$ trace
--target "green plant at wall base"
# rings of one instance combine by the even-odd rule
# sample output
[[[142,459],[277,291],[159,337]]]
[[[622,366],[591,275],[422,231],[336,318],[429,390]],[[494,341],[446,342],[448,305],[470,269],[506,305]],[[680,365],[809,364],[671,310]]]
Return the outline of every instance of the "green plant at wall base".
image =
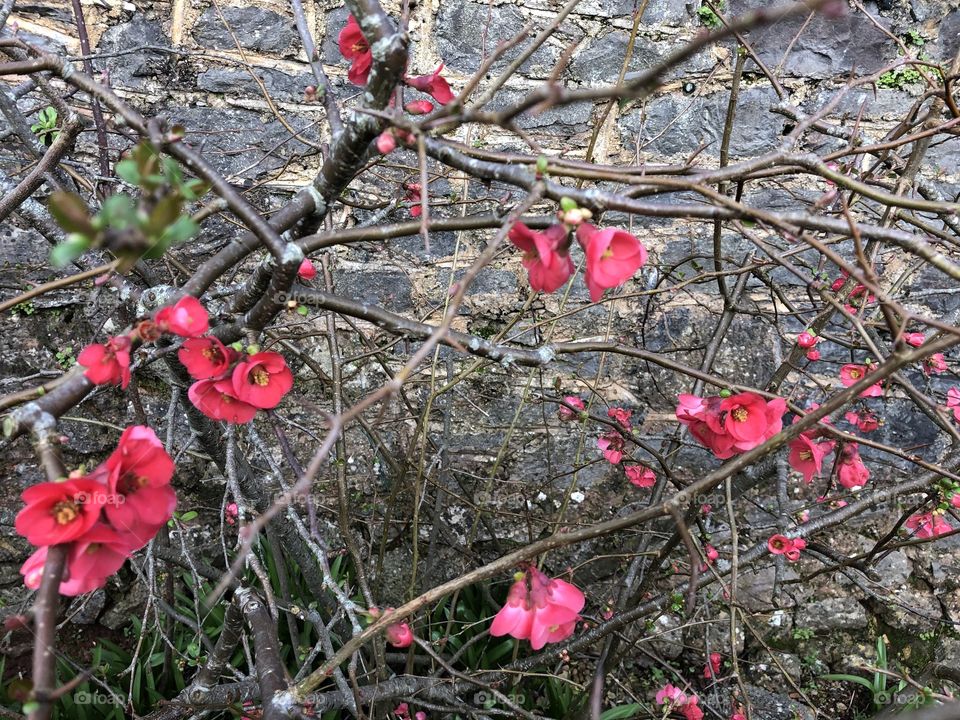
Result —
[[[702,5],[696,12],[697,16],[701,23],[703,25],[711,29],[715,29],[720,27],[722,23],[718,15],[713,9],[706,5]],[[723,3],[716,3],[717,9],[723,9]]]
[[[56,109],[52,107],[46,107],[38,113],[38,122],[31,125],[31,131],[35,133],[42,144],[49,145],[55,140],[59,133],[57,128],[58,116]]]
[[[906,67],[899,67],[891,71],[881,74],[877,81],[878,87],[886,88],[901,89],[909,85],[920,83],[922,79],[920,72],[912,68]]]

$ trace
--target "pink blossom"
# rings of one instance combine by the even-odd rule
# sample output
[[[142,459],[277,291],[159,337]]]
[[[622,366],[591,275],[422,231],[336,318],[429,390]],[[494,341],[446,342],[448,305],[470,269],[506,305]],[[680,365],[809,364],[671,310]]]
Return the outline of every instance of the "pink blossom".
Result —
[[[404,110],[408,113],[414,115],[419,115],[428,114],[434,110],[434,105],[430,101],[424,100],[417,100],[409,102],[404,105]]]
[[[562,580],[549,578],[535,567],[531,565],[525,573],[519,574],[509,591],[507,601],[495,617],[490,628],[490,634],[495,637],[509,635],[519,640],[529,640],[533,649],[538,650],[548,643],[559,642],[572,635],[580,612],[585,604],[585,596],[578,588]]]
[[[797,344],[802,348],[806,349],[811,348],[819,342],[819,338],[814,334],[809,331],[804,331],[797,337]]]
[[[703,677],[708,679],[717,676],[720,672],[722,661],[722,656],[719,652],[710,653],[708,664],[704,667]]]
[[[404,648],[410,646],[414,640],[414,635],[408,623],[404,622],[390,625],[386,628],[385,634],[388,643],[397,648]]]
[[[946,407],[952,410],[956,421],[960,423],[960,388],[955,386],[948,389],[947,394]]]
[[[810,349],[806,354],[807,359],[811,361],[815,361],[820,360],[821,356],[820,351],[815,349]]]
[[[439,75],[443,68],[443,63],[430,75],[418,76],[405,78],[405,83],[416,89],[429,94],[441,105],[445,105],[451,102],[455,98],[447,80]]]
[[[925,539],[933,538],[952,531],[952,527],[947,522],[942,514],[929,512],[927,513],[918,513],[909,517],[905,523],[905,527],[912,531],[916,538]]]
[[[908,344],[914,347],[918,347],[924,343],[925,337],[923,333],[919,332],[914,332],[912,333],[905,333],[903,336],[904,341]]]
[[[852,364],[843,365],[840,372],[840,378],[843,385],[847,387],[852,386],[864,378],[868,373],[872,371],[872,366],[867,366]],[[860,397],[864,398],[871,397],[878,397],[882,395],[882,388],[880,382],[869,387],[860,393]]]
[[[624,468],[627,477],[630,483],[639,488],[646,488],[653,487],[656,482],[656,475],[653,470],[648,467],[641,465],[633,465]]]
[[[305,280],[310,280],[316,277],[317,271],[312,261],[308,258],[304,258],[298,269],[298,277]]]
[[[792,546],[790,539],[783,535],[779,534],[775,534],[768,539],[767,544],[768,549],[771,554],[782,554]]]
[[[935,374],[941,374],[947,371],[948,367],[943,353],[936,353],[924,359],[922,364],[923,372],[928,375]]]
[[[612,464],[619,464],[623,457],[624,453],[624,437],[617,432],[609,432],[600,436],[597,441],[598,448],[602,451],[603,456]]]
[[[239,509],[237,503],[230,502],[225,506],[224,517],[227,524],[234,525],[238,519],[239,513]]]
[[[396,147],[396,138],[391,130],[386,130],[377,137],[376,144],[378,151],[382,154],[386,155],[393,151]]]
[[[614,407],[608,409],[608,416],[626,430],[631,430],[631,421],[632,411],[627,409]]]
[[[574,265],[567,252],[569,243],[567,229],[561,225],[552,225],[543,232],[533,231],[523,223],[517,222],[512,227],[508,236],[511,242],[523,252],[522,263],[527,271],[531,288],[536,291],[553,292],[563,286],[574,271]]]
[[[586,269],[585,280],[593,302],[599,301],[605,290],[619,286],[633,275],[647,261],[647,251],[637,238],[627,232],[611,228],[600,230],[590,223],[582,223],[577,230],[577,238],[586,256]]]
[[[565,396],[563,399],[566,404],[558,406],[558,416],[561,421],[572,421],[580,418],[580,413],[585,411],[585,404],[581,398],[577,396]],[[568,407],[566,405],[572,406],[575,410]]]
[[[840,462],[838,474],[838,480],[843,487],[853,490],[862,488],[869,479],[870,473],[862,461],[856,443],[849,443],[844,446],[840,454]]]
[[[810,484],[814,476],[819,476],[822,470],[822,464],[824,457],[832,452],[835,444],[833,441],[827,441],[815,442],[808,433],[803,433],[789,443],[790,452],[788,458],[789,465],[802,474],[805,482]]]

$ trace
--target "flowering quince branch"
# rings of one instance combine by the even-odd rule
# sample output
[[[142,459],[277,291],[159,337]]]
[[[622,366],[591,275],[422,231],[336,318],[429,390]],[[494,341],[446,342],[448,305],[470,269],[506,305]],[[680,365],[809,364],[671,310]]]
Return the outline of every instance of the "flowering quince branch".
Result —
[[[867,89],[880,76],[850,74],[841,92],[803,115],[784,93],[779,107],[794,123],[770,151],[745,156],[734,141],[738,89],[730,97],[719,167],[704,149],[679,164],[659,163],[656,139],[644,138],[644,163],[594,161],[594,140],[583,157],[573,135],[559,147],[526,122],[573,103],[654,98],[668,72],[712,43],[799,13],[840,11],[828,2],[761,9],[695,35],[664,61],[609,85],[570,87],[564,69],[576,50],[571,45],[543,84],[517,93],[511,80],[565,26],[578,4],[571,0],[521,49],[527,30],[492,50],[466,80],[463,59],[431,57],[433,42],[408,55],[407,25],[419,29],[425,7],[406,8],[399,24],[374,0],[350,0],[335,42],[341,57],[320,58],[302,2],[292,0],[293,17],[316,83],[297,93],[330,133],[321,157],[296,156],[316,174],[278,207],[271,187],[269,221],[232,177],[216,171],[190,129],[139,114],[111,85],[25,43],[14,31],[0,39],[0,75],[30,75],[37,100],[66,119],[48,152],[21,138],[39,163],[19,185],[0,167],[3,210],[34,224],[29,193],[47,180],[59,258],[104,268],[100,248],[117,256],[95,288],[122,287],[115,304],[90,303],[97,333],[61,381],[3,397],[6,437],[32,432],[47,480],[24,489],[14,528],[35,550],[21,565],[25,588],[35,591],[33,685],[21,709],[32,719],[51,717],[57,701],[87,678],[56,679],[58,597],[113,590],[128,558],[165,619],[158,635],[145,621],[129,671],[141,672],[139,649],[160,642],[184,658],[182,624],[207,660],[181,667],[175,703],[147,707],[127,689],[122,713],[158,720],[229,706],[249,718],[313,717],[332,709],[422,720],[441,712],[471,715],[493,700],[501,713],[538,718],[540,707],[504,687],[543,692],[530,670],[588,663],[602,641],[588,707],[595,718],[604,711],[606,674],[635,642],[649,641],[638,620],[662,614],[693,621],[695,610],[730,614],[733,639],[738,624],[737,568],[760,569],[781,555],[807,579],[850,567],[872,573],[872,558],[954,534],[960,498],[956,459],[960,398],[954,375],[960,328],[903,289],[920,269],[960,279],[953,245],[959,204],[943,200],[922,155],[957,130],[951,83],[960,61],[932,76],[924,104],[879,143],[832,114],[842,94]],[[140,137],[113,169],[138,195],[101,199],[56,191],[80,126],[59,81],[103,104],[121,139]],[[672,677],[644,698],[665,716],[742,718],[751,699],[720,670],[725,656],[738,677],[736,646],[712,653],[710,641],[682,652],[693,678]],[[58,455],[57,418],[119,393],[136,409],[109,456],[68,473]],[[850,558],[832,548],[829,533],[901,498],[911,503],[881,515],[882,533],[866,558]],[[464,504],[450,488],[477,476],[459,436],[483,436],[490,425],[489,497]],[[933,445],[891,447],[900,401],[918,406],[939,432]],[[779,463],[797,473],[777,478],[786,498],[763,525],[738,521],[748,491],[767,501],[769,469]],[[770,210],[758,196],[775,186],[826,185],[809,204],[797,193],[789,210]],[[586,579],[600,544],[614,544],[626,568],[608,581]],[[205,461],[204,487],[225,478],[213,517],[194,492],[192,454]],[[396,545],[411,555],[406,595],[398,596],[383,565]],[[410,299],[431,296],[435,309],[389,311],[402,277],[414,278]],[[369,267],[350,265],[364,253],[409,263],[383,284]],[[213,253],[217,230],[202,220],[227,212],[245,228]],[[518,296],[477,282],[488,271],[526,277]],[[356,98],[335,98],[324,71],[340,60]],[[73,284],[66,279],[8,301],[29,327],[28,301]],[[714,250],[704,271],[702,248],[666,244],[713,229]],[[738,264],[722,254],[729,232],[754,247]],[[440,231],[460,233],[451,262],[429,238]],[[422,255],[396,244],[379,254],[373,246],[419,234],[425,239]],[[74,162],[70,170],[80,192],[105,183]],[[558,479],[577,508],[550,509]],[[450,678],[411,675],[424,656]],[[559,404],[531,422],[530,398]],[[745,47],[775,91],[786,85]],[[306,255],[325,248],[323,283]],[[220,629],[209,622],[221,597],[228,603]],[[585,458],[561,450],[570,439],[589,450]],[[525,528],[516,523],[512,499],[522,499]],[[260,437],[265,411],[277,438]],[[0,102],[13,128],[21,110]],[[152,542],[143,573],[134,555]],[[496,306],[496,322],[484,327],[488,300]],[[327,347],[316,353],[310,338],[326,333]],[[522,394],[511,379],[528,367]],[[583,369],[602,357],[594,382]],[[536,379],[556,392],[527,392]],[[153,433],[166,420],[166,446]],[[466,565],[444,562],[448,548]],[[707,496],[725,483],[723,502]],[[217,199],[195,207],[209,189]],[[373,540],[356,542],[358,526]]]

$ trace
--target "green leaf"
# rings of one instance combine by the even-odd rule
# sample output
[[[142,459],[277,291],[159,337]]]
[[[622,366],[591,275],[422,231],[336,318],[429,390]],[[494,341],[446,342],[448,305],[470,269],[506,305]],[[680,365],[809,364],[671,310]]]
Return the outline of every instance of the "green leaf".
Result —
[[[105,220],[107,225],[116,230],[121,230],[125,229],[134,223],[136,219],[136,210],[133,198],[125,194],[119,193],[109,197],[104,201],[99,215]]]
[[[50,196],[48,204],[50,212],[63,230],[68,233],[78,233],[92,236],[96,234],[86,204],[78,195],[64,191],[55,191]]]
[[[873,684],[864,678],[858,676],[846,674],[828,674],[820,676],[820,677],[827,680],[852,682],[860,684],[873,692],[874,688]]]
[[[198,513],[192,510],[183,513],[180,517],[181,522],[188,522],[193,520],[198,517]]]
[[[634,703],[622,705],[611,708],[603,712],[600,716],[600,720],[622,720],[627,718],[631,718],[638,714],[642,708],[641,704]]]
[[[64,267],[78,258],[89,248],[90,244],[89,239],[82,235],[76,234],[72,234],[63,242],[52,248],[50,256],[51,263],[58,268]]]
[[[138,168],[137,163],[131,159],[126,159],[120,161],[115,164],[114,169],[115,174],[126,182],[133,185],[139,185],[141,181],[141,177]]]

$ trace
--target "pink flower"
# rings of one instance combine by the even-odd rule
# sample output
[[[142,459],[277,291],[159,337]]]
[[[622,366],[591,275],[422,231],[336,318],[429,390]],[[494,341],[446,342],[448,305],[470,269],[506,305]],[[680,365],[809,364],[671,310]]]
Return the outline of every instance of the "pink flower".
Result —
[[[246,423],[253,419],[258,408],[240,400],[236,397],[232,381],[229,377],[221,380],[202,380],[195,383],[188,388],[188,396],[192,404],[205,415],[211,419],[225,421],[229,423]]]
[[[30,543],[37,546],[54,545],[73,541],[88,532],[99,519],[102,506],[107,502],[107,487],[93,477],[75,477],[59,482],[45,482],[36,484],[23,491],[21,497],[26,506],[16,515],[15,530]]]
[[[565,396],[563,399],[566,404],[558,406],[558,416],[561,421],[571,421],[579,419],[581,412],[585,411],[585,405],[582,399],[577,396]],[[568,407],[566,405],[572,406],[575,410]]]
[[[404,105],[404,110],[408,113],[414,115],[419,115],[428,114],[434,110],[434,106],[430,101],[424,100],[417,100],[409,102]]]
[[[879,420],[874,413],[866,409],[862,409],[858,411],[849,411],[843,417],[852,424],[856,425],[861,432],[870,432],[877,429],[880,424]]]
[[[686,703],[688,697],[680,689],[668,683],[656,693],[655,698],[656,705],[681,705]]]
[[[754,393],[746,392],[723,399],[720,404],[720,413],[726,413],[722,426],[730,436],[734,438],[736,448],[742,451],[749,450],[761,444],[782,430],[782,416],[786,409],[785,399],[777,398],[768,402]]]
[[[638,239],[626,232],[612,228],[600,230],[590,223],[583,223],[578,227],[576,236],[586,255],[586,269],[585,280],[593,302],[599,301],[606,289],[617,287],[631,277],[647,261],[647,251]]]
[[[786,536],[779,534],[774,534],[768,540],[767,545],[768,549],[771,554],[782,554],[792,547],[792,542]]]
[[[943,353],[936,353],[924,359],[922,365],[924,373],[928,375],[935,374],[940,374],[947,371],[948,367]]]
[[[369,45],[359,25],[354,17],[350,14],[347,24],[340,32],[338,36],[338,43],[340,51],[344,58],[352,62],[348,71],[348,80],[353,84],[361,86],[366,85],[372,64],[372,53]]]
[[[706,562],[700,565],[700,572],[705,572],[719,557],[719,552],[711,544],[706,544],[704,548],[704,553],[706,558]]]
[[[821,357],[819,350],[811,349],[806,354],[807,359],[811,361],[818,361]]]
[[[225,521],[230,525],[234,525],[239,517],[239,509],[237,503],[227,503],[225,507],[224,514]]]
[[[298,269],[298,278],[305,280],[311,280],[317,276],[317,270],[312,261],[308,258],[304,258]]]
[[[271,409],[277,406],[285,395],[293,387],[293,376],[281,354],[265,351],[251,355],[244,361],[237,364],[232,373],[232,383],[235,397],[241,401],[260,409]]]
[[[174,463],[151,428],[144,426],[131,426],[124,430],[116,449],[98,470],[105,475],[110,492],[105,507],[106,515],[112,527],[130,537],[130,549],[138,549],[148,543],[171,517],[177,503],[176,493],[170,484],[174,471]]]
[[[868,373],[872,371],[872,366],[867,366],[852,364],[848,364],[841,367],[840,376],[841,381],[844,386],[848,387],[852,386],[864,378]],[[860,393],[860,397],[878,397],[882,395],[882,386],[878,383],[869,387]]]
[[[197,299],[191,296],[184,296],[172,306],[166,307],[158,311],[155,316],[155,322],[163,331],[190,338],[201,336],[209,330],[209,319],[207,311]]]
[[[627,409],[614,407],[608,409],[608,417],[612,419],[628,432],[631,428],[631,421],[632,411]]]
[[[708,664],[704,667],[703,677],[708,679],[717,676],[720,671],[722,663],[722,656],[719,652],[710,653]]]
[[[388,643],[397,648],[404,648],[410,646],[414,640],[414,636],[407,622],[393,624],[388,626],[385,632]]]
[[[802,348],[806,349],[811,348],[819,342],[819,338],[814,334],[809,331],[804,331],[797,337],[797,344]]]
[[[785,551],[784,555],[787,560],[791,562],[797,562],[800,558],[800,553],[806,546],[806,541],[800,538],[792,539],[792,546]]]
[[[953,410],[955,421],[960,422],[960,388],[955,386],[948,389],[947,393],[946,408]]]
[[[84,376],[96,385],[109,384],[120,385],[123,390],[128,386],[130,378],[130,354],[131,342],[129,338],[124,336],[111,337],[106,344],[92,344],[85,347],[77,357],[77,363],[85,368]]]
[[[422,199],[422,189],[419,183],[409,183],[403,186],[407,191],[404,199],[407,202],[413,203],[409,209],[410,216],[417,219],[422,213],[422,209],[421,205]]]
[[[522,223],[518,222],[513,225],[508,236],[511,242],[523,252],[522,265],[527,270],[531,288],[536,291],[553,292],[563,286],[575,270],[573,263],[567,252],[568,242],[568,231],[561,225],[552,225],[541,233],[532,230]]]
[[[862,488],[870,478],[870,472],[862,462],[856,443],[849,443],[844,446],[840,454],[840,463],[838,475],[838,480],[843,487],[852,490]]]
[[[628,480],[632,484],[639,488],[646,488],[653,487],[656,482],[656,475],[653,470],[648,467],[641,465],[632,465],[624,468]]]
[[[416,89],[431,95],[440,105],[445,105],[452,101],[455,97],[452,92],[449,83],[440,74],[443,68],[443,63],[430,75],[411,77],[405,78],[405,83]]]
[[[571,635],[585,603],[585,596],[578,588],[560,579],[551,579],[531,565],[526,572],[518,576],[510,589],[506,603],[496,615],[490,628],[490,634],[495,637],[509,635],[519,640],[529,640],[533,649],[538,650],[548,643],[560,642]]]
[[[805,482],[810,484],[814,476],[819,476],[822,470],[822,463],[825,456],[832,452],[835,444],[833,441],[827,441],[815,442],[808,433],[803,433],[789,443],[790,452],[788,458],[789,465],[802,474]]]
[[[918,513],[909,517],[905,523],[905,527],[912,531],[916,538],[925,539],[933,538],[952,531],[952,527],[946,521],[942,514],[929,512],[927,513]]]
[[[702,720],[703,716],[703,712],[698,705],[698,697],[694,694],[687,695],[677,688],[667,683],[655,696],[655,700],[658,705],[665,705],[669,711],[677,711],[684,716],[685,720]]]
[[[66,596],[74,596],[90,592],[104,585],[107,578],[118,571],[130,554],[129,539],[103,523],[97,523],[85,534],[70,545],[68,551],[66,568],[59,587],[59,593]],[[48,552],[48,546],[42,546],[30,556],[21,568],[25,586],[31,589],[39,589]]]
[[[912,333],[905,333],[903,336],[904,341],[908,344],[914,347],[918,347],[924,343],[925,337],[923,333],[919,332],[914,332]]]
[[[610,463],[615,465],[620,463],[623,457],[624,441],[623,437],[617,432],[609,432],[600,436],[597,441],[598,448],[601,450],[603,455]]]
[[[385,155],[391,153],[397,146],[395,134],[390,130],[386,130],[377,137],[376,144],[377,148],[380,153]]]
[[[208,336],[201,338],[190,338],[185,341],[178,352],[178,358],[181,364],[185,367],[192,378],[200,380],[219,378],[223,377],[229,370],[236,353],[233,349],[225,347],[219,339],[213,336]]]

